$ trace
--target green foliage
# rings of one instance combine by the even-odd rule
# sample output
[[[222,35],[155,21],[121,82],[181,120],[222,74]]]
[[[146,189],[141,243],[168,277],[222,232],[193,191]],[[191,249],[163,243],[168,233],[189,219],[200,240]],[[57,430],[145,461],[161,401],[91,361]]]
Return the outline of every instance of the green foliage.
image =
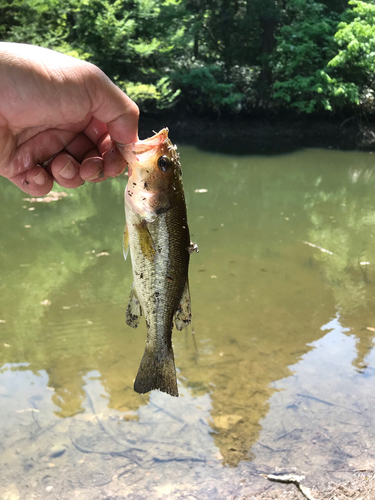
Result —
[[[28,0],[26,3],[21,0],[0,0],[0,36],[2,40],[14,42],[29,43],[51,48],[55,47],[63,42],[67,36],[66,19],[70,6],[68,2],[59,2],[59,0]]]
[[[145,111],[154,111],[172,107],[180,94],[180,90],[172,91],[171,84],[169,78],[163,77],[155,84],[145,84],[141,82],[116,82],[127,94],[134,101]]]
[[[73,48],[68,42],[64,41],[59,45],[53,47],[53,49],[57,51],[75,58],[83,60],[88,60],[91,58],[91,54],[82,50],[78,48]]]
[[[338,0],[235,0],[101,0],[0,0],[0,39],[8,41],[37,44],[92,62],[97,65],[138,103],[143,111],[155,111],[179,105],[198,113],[248,112],[257,107],[298,110],[307,113],[323,110],[336,111],[351,106],[358,106],[367,112],[375,112],[374,72],[375,68],[375,4],[355,0]]]
[[[343,16],[347,19],[339,24],[339,29],[335,35],[335,39],[339,48],[338,54],[328,62],[328,66],[334,68],[338,74],[342,75],[351,85],[356,87],[358,95],[357,100],[361,105],[364,110],[373,112],[375,107],[375,87],[374,83],[375,61],[375,5],[357,0],[352,0],[348,3],[354,7],[346,11]]]
[[[335,14],[327,13],[324,5],[310,0],[289,0],[287,7],[287,13],[291,22],[280,27],[276,36],[277,46],[273,57],[275,82],[273,86],[274,90],[273,97],[277,103],[285,102],[301,111],[310,113],[319,109],[332,110],[331,98],[335,83],[325,71],[326,63],[333,55],[333,36],[335,32],[336,24]]]
[[[318,70],[311,76],[305,77],[297,75],[291,80],[284,82],[276,82],[273,87],[277,90],[274,95],[275,98],[282,99],[289,103],[293,107],[302,112],[311,113],[322,108],[327,111],[333,111],[333,106],[341,102],[359,104],[359,98],[358,87],[354,84],[331,77],[325,70]]]
[[[300,111],[308,113],[321,110],[333,111],[360,103],[360,89],[356,81],[348,79],[343,72],[333,71],[333,67],[338,67],[344,56],[342,52],[335,56],[336,48],[336,39],[341,41],[349,35],[341,32],[347,25],[343,23],[339,24],[339,18],[335,12],[329,12],[323,4],[311,1],[290,0],[288,5],[294,13],[291,23],[280,28],[277,38],[278,43],[274,56],[275,67],[274,72],[275,77],[273,97],[279,105],[282,100]],[[354,4],[364,3],[354,0]],[[353,42],[351,38],[349,45]]]
[[[181,90],[193,111],[200,113],[212,110],[216,112],[220,112],[227,108],[234,109],[239,105],[244,96],[241,93],[233,91],[233,84],[223,83],[219,81],[222,71],[221,67],[216,66],[195,67],[187,72],[174,75],[174,80],[176,84]]]
[[[364,78],[373,80],[373,74],[375,70],[375,5],[357,0],[352,0],[348,3],[355,7],[351,10],[346,11],[346,17],[352,17],[352,22],[340,22],[339,29],[335,35],[335,38],[340,49],[339,53],[329,62],[329,66],[346,69],[356,81],[360,81]]]

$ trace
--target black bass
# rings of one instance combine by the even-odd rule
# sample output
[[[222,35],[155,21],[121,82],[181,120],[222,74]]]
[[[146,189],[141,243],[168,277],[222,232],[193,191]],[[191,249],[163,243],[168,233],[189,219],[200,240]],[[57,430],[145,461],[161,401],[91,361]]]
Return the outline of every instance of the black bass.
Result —
[[[146,321],[147,331],[146,347],[134,385],[134,390],[139,393],[145,393],[153,389],[158,389],[173,396],[178,396],[178,392],[172,341],[173,320],[177,329],[181,330],[191,322],[191,308],[188,278],[188,270],[190,253],[198,248],[190,240],[180,162],[176,149],[168,138],[168,129],[165,128],[151,138],[129,145],[118,145],[128,164],[129,177],[125,193],[125,207],[126,223],[124,235],[124,253],[125,259],[130,248],[134,279],[126,312],[126,323],[136,329],[143,313]]]

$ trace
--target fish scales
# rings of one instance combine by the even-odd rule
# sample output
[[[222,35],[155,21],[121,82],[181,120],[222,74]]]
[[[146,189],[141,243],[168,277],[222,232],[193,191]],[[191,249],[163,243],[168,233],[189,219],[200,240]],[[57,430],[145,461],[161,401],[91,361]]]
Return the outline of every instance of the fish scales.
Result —
[[[177,206],[161,216],[155,221],[147,226],[156,248],[155,257],[153,261],[143,257],[142,246],[136,228],[133,235],[129,235],[133,242],[130,246],[130,250],[133,268],[134,284],[140,303],[144,304],[143,311],[148,327],[149,337],[155,337],[156,342],[159,337],[169,336],[169,331],[172,327],[172,321],[183,292],[187,275],[189,260],[189,253],[183,249],[189,247],[190,241],[188,229],[181,231],[181,224],[175,222],[182,219]],[[137,219],[127,211],[126,216],[130,233],[133,219]]]
[[[145,350],[135,382],[134,389],[142,394],[156,388],[177,397],[178,395],[172,340],[173,319],[179,331],[189,323],[191,319],[188,273],[190,252],[197,249],[190,239],[179,159],[175,149],[168,140],[168,130],[164,129],[153,137],[132,145],[132,155],[127,148],[122,151],[129,164],[129,178],[125,196],[125,211],[127,223],[124,240],[124,253],[129,245],[132,263],[134,280],[127,310],[127,324],[137,328],[142,312],[145,317],[147,329],[147,337]]]

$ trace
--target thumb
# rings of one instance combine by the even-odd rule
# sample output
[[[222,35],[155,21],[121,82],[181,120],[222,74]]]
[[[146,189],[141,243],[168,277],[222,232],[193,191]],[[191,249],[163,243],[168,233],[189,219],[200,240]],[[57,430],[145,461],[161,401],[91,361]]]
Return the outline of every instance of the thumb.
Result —
[[[139,109],[137,105],[122,91],[100,70],[94,66],[93,69],[94,75],[88,88],[92,104],[91,114],[102,122],[107,124],[108,132],[113,141],[125,144],[133,143],[138,141],[138,131]]]

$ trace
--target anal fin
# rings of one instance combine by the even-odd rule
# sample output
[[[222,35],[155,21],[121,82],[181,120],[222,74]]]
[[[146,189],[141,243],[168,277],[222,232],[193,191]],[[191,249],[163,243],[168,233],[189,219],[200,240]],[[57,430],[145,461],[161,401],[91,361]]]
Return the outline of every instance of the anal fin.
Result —
[[[180,302],[177,309],[175,313],[174,319],[177,330],[181,331],[186,326],[191,323],[191,303],[189,285],[187,279],[185,286]]]
[[[133,328],[137,328],[139,322],[142,315],[142,309],[133,284],[131,290],[128,304],[126,312],[126,322],[129,326]]]

